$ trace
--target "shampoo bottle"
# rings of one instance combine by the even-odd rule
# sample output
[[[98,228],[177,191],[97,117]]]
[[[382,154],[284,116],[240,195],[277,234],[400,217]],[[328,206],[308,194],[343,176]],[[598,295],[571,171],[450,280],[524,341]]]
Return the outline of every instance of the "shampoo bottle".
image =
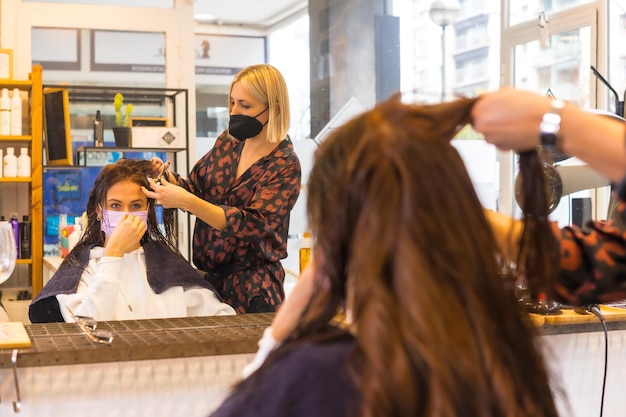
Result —
[[[98,110],[93,124],[94,146],[97,147],[104,147],[103,124],[100,111]]]
[[[11,135],[11,102],[7,88],[2,88],[0,95],[0,135]]]
[[[14,147],[8,147],[6,150],[7,154],[4,157],[4,162],[3,177],[17,177],[17,158],[14,153]]]
[[[68,253],[71,252],[78,242],[79,241],[82,234],[82,226],[81,219],[77,217],[74,220],[75,224],[73,228],[73,231],[69,234],[68,239]]]
[[[31,223],[28,215],[24,215],[22,222],[19,223],[20,252],[20,259],[27,259],[31,258]]]
[[[308,231],[304,233],[303,237],[299,251],[299,265],[300,271],[299,269],[300,275],[310,260],[311,256],[311,235]]]
[[[28,147],[20,147],[20,155],[17,159],[17,177],[31,177],[31,159],[28,153]]]
[[[18,218],[17,213],[13,213],[11,217],[10,222],[15,240],[14,245],[15,243],[16,253],[18,258],[20,258],[20,252],[19,231],[19,222]]]
[[[62,243],[63,245],[62,238],[62,234],[63,230],[67,227],[67,215],[63,213],[60,213],[58,217],[57,231],[58,235],[58,256],[62,256]]]
[[[15,88],[12,95],[10,103],[10,134],[18,136],[22,134],[22,102],[19,89]]]

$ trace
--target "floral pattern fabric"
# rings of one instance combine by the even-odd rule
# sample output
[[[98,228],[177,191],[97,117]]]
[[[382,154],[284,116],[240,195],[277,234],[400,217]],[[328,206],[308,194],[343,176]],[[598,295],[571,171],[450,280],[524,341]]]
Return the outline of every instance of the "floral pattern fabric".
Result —
[[[268,306],[274,312],[284,299],[283,284],[285,273],[280,261],[286,257],[290,213],[299,195],[301,186],[301,166],[290,139],[282,140],[271,153],[252,164],[239,178],[235,178],[243,143],[222,132],[211,150],[196,163],[187,179],[177,178],[178,184],[202,199],[222,207],[226,215],[227,227],[222,230],[215,229],[197,217],[193,237],[193,262],[200,269],[208,273],[207,277],[227,303],[239,313],[250,312],[250,301],[254,299]]]
[[[556,293],[566,302],[573,305],[586,305],[596,303],[603,303],[614,302],[626,299],[626,231],[616,225],[626,223],[626,203],[621,202],[617,205],[613,220],[608,222],[595,221],[588,223],[589,231],[587,232],[576,226],[570,226],[559,229],[558,225],[553,224],[553,230],[557,237],[560,247],[560,278],[556,285]]]

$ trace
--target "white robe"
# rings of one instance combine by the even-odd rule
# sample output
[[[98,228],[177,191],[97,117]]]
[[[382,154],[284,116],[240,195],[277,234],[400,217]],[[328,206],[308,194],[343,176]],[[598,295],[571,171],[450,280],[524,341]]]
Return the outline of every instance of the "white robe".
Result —
[[[76,315],[91,317],[98,321],[200,316],[235,315],[234,309],[219,300],[216,294],[207,289],[199,287],[184,288],[180,286],[170,288],[157,295],[148,284],[144,251],[142,247],[121,257],[103,257],[104,247],[95,247],[91,249],[89,263],[83,272],[76,293],[56,295],[61,313],[66,322],[74,321],[66,306]]]

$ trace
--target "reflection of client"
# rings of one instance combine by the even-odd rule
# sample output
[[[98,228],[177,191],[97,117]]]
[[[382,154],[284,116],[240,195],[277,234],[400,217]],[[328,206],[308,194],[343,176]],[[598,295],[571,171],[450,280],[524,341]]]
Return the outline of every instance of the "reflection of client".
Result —
[[[93,317],[97,320],[117,320],[235,314],[234,309],[220,301],[211,285],[198,274],[177,250],[173,242],[174,212],[165,210],[163,215],[167,239],[159,228],[155,212],[154,201],[143,194],[141,187],[148,187],[147,173],[150,168],[150,161],[123,160],[105,166],[95,181],[87,205],[87,221],[84,235],[30,306],[29,317],[32,322],[72,321],[68,307],[77,315]]]

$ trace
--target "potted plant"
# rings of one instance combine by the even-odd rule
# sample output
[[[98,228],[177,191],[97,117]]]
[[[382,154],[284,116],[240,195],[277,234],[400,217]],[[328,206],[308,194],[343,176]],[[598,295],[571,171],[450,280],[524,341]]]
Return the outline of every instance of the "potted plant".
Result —
[[[116,146],[121,147],[126,147],[130,146],[131,133],[130,122],[130,118],[133,109],[133,105],[129,103],[124,106],[124,98],[122,94],[118,93],[114,97],[114,101],[113,103],[115,111],[115,126],[113,129]]]

